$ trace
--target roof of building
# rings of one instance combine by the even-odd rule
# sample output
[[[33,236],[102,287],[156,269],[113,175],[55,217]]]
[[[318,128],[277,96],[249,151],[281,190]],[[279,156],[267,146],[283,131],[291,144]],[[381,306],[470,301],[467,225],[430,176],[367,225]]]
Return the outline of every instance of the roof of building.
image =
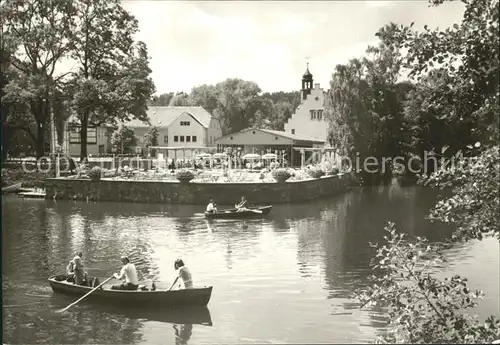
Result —
[[[219,141],[222,139],[250,131],[258,131],[263,132],[269,134],[273,136],[279,136],[289,140],[305,142],[324,143],[326,141],[315,138],[310,137],[306,137],[289,133],[284,131],[273,130],[260,128],[248,128],[239,132],[226,135],[218,140]]]
[[[306,71],[303,76],[303,79],[312,79],[313,76],[312,75],[308,68],[309,67],[309,63],[307,63],[307,67]]]
[[[183,113],[188,113],[198,122],[204,127],[208,129],[212,115],[202,107],[198,106],[149,106],[147,112],[149,120],[149,124],[136,119],[127,122],[126,125],[130,127],[148,127],[152,126],[161,127],[166,127],[168,126]]]

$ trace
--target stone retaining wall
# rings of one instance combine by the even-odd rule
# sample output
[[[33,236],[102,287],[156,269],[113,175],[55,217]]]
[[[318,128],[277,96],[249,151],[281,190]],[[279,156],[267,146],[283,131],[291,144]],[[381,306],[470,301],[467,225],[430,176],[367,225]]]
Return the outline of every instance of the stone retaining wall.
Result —
[[[209,197],[214,197],[218,205],[231,205],[238,201],[244,194],[251,204],[265,204],[290,203],[314,199],[334,195],[349,189],[352,182],[349,174],[340,176],[326,176],[318,179],[280,183],[197,183],[193,182],[186,184],[175,182],[124,180],[111,180],[103,179],[99,181],[93,181],[86,179],[75,179],[53,178],[45,180],[46,197],[52,199],[103,201],[183,204],[207,204]]]

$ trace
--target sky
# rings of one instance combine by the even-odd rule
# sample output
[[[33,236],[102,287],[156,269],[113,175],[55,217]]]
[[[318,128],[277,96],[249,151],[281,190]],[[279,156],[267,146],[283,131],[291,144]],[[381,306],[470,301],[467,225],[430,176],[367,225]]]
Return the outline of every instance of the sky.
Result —
[[[140,31],[135,38],[146,43],[151,57],[150,66],[158,94],[169,92],[189,92],[195,86],[203,84],[215,84],[229,78],[238,78],[256,82],[264,92],[300,90],[301,78],[306,69],[306,61],[316,83],[327,90],[335,65],[346,63],[349,59],[362,56],[368,46],[378,44],[375,34],[379,28],[391,22],[407,25],[415,21],[414,28],[421,29],[426,24],[432,28],[445,28],[461,22],[464,6],[460,1],[446,3],[437,7],[429,7],[426,1],[273,1],[164,1],[124,0],[122,5],[138,19]]]

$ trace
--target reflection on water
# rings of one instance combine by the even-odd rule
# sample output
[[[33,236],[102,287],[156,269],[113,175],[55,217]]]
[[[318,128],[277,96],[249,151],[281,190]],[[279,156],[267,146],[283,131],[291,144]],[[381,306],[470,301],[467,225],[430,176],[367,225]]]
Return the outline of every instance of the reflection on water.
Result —
[[[367,243],[380,241],[384,235],[383,228],[387,221],[394,221],[400,229],[412,235],[425,235],[432,241],[441,241],[452,229],[428,222],[423,218],[435,201],[436,190],[392,187],[360,189],[330,199],[300,204],[274,206],[269,218],[246,220],[207,220],[194,214],[204,211],[196,206],[41,201],[7,197],[2,200],[3,249],[4,337],[6,343],[24,343],[45,342],[53,344],[87,343],[146,344],[163,342],[181,344],[278,342],[283,343],[368,342],[384,324],[386,317],[383,310],[360,311],[350,298],[353,290],[365,286],[370,272],[368,265],[373,252]],[[208,309],[183,311],[128,310],[83,301],[65,313],[56,315],[53,311],[74,302],[74,297],[52,293],[46,280],[49,275],[63,272],[66,264],[76,251],[83,251],[85,267],[89,274],[107,278],[120,268],[119,256],[127,254],[136,265],[142,283],[150,286],[154,280],[158,288],[168,288],[175,277],[173,262],[180,256],[191,270],[195,284],[215,286]],[[468,276],[472,285],[476,284],[488,293],[488,304],[479,309],[480,314],[498,314],[498,242],[485,241],[453,248],[447,253],[452,260],[444,273],[455,272]],[[474,270],[479,264],[484,270]]]

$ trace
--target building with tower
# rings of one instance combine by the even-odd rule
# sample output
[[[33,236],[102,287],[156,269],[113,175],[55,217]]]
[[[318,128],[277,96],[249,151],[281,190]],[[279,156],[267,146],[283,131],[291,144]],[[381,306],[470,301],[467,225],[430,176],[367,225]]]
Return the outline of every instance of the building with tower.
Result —
[[[285,132],[294,135],[308,137],[327,142],[328,130],[329,125],[325,117],[325,103],[327,99],[325,91],[321,88],[319,83],[314,84],[313,76],[309,70],[309,64],[307,64],[307,68],[302,78],[301,100],[300,104],[292,115],[287,121],[284,126]]]

